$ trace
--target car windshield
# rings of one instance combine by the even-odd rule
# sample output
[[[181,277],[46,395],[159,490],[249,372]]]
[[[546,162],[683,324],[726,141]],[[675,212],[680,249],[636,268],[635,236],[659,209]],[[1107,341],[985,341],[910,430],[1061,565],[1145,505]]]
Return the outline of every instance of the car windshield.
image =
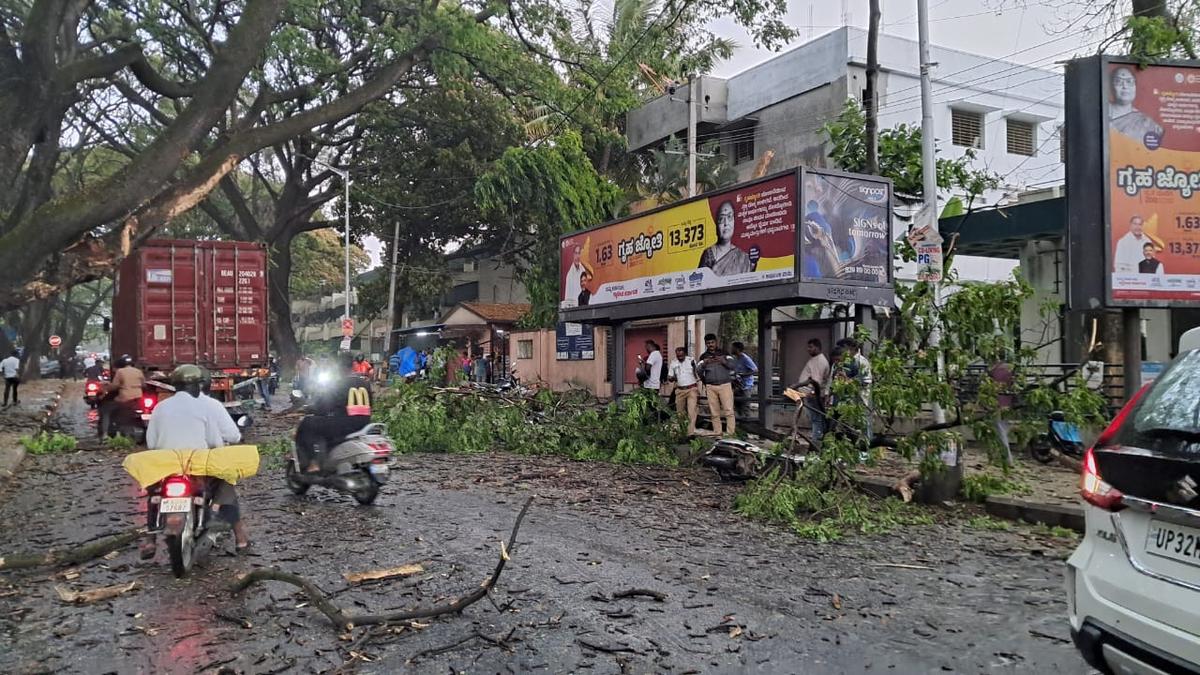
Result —
[[[1200,435],[1200,350],[1195,350],[1179,356],[1158,379],[1140,402],[1133,418],[1133,425],[1136,432],[1146,434],[1174,432],[1186,435]]]

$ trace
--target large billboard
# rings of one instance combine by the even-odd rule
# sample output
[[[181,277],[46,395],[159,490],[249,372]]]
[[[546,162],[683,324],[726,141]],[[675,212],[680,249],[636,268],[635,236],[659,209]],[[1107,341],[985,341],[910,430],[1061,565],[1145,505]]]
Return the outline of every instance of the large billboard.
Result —
[[[1140,69],[1136,64],[1107,61],[1102,68],[1108,183],[1107,254],[1106,270],[1110,304],[1125,306],[1156,306],[1200,303],[1200,69],[1194,65],[1151,65]]]
[[[804,172],[801,259],[800,273],[802,280],[829,283],[886,286],[891,285],[891,185],[886,181],[859,176],[813,171]]]
[[[560,308],[567,309],[585,306],[657,299],[686,294],[790,281],[796,275],[796,217],[798,205],[797,174],[791,173],[704,196],[656,211],[565,237],[561,240],[560,279]]]

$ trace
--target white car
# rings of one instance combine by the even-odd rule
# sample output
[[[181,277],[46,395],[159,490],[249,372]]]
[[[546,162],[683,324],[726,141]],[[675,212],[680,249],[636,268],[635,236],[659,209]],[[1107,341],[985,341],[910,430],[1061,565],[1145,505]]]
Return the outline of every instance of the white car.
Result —
[[[1124,408],[1085,456],[1080,490],[1086,502],[1086,533],[1080,546],[1068,560],[1066,579],[1072,637],[1087,663],[1105,673],[1129,674],[1200,673],[1200,469],[1200,348],[1182,352],[1156,381],[1142,389]]]

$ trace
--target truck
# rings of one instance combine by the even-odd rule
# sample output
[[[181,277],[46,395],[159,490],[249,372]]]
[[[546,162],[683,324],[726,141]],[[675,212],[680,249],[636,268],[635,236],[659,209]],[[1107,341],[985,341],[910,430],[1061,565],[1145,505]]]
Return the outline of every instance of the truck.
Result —
[[[239,399],[239,393],[253,397],[253,386],[245,386],[269,366],[267,251],[265,245],[247,242],[175,240],[149,240],[121,263],[114,284],[111,348],[113,359],[127,353],[151,381],[162,381],[177,365],[191,363],[207,369],[212,376],[211,396],[230,404]]]

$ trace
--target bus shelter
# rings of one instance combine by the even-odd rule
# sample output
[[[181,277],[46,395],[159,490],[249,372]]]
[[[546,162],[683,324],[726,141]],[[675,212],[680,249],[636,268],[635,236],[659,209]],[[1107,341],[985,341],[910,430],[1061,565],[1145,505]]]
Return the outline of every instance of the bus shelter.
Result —
[[[777,307],[827,302],[893,307],[892,184],[885,178],[814,169],[799,168],[700,195],[560,238],[560,321],[608,325],[613,333],[612,380],[614,398],[622,393],[626,325],[634,321],[754,308],[758,310],[758,385],[756,393],[760,424],[767,427],[775,366],[771,350],[772,310]]]

